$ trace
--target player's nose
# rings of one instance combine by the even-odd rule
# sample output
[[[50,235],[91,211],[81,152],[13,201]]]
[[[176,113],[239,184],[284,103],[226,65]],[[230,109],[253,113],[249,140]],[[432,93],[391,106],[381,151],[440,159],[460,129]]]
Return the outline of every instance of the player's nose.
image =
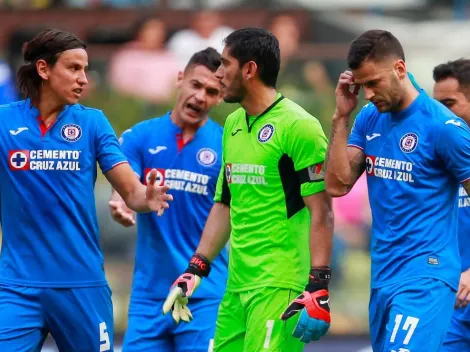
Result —
[[[367,100],[371,100],[375,95],[375,93],[371,88],[363,87],[364,91],[364,98]]]

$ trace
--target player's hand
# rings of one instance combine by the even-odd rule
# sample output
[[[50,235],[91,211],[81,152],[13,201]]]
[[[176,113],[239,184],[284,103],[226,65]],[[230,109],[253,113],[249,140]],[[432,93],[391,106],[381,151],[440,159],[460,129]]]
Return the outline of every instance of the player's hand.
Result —
[[[357,107],[358,101],[358,94],[360,89],[359,85],[354,84],[354,79],[351,71],[345,71],[340,75],[337,86],[335,91],[336,97],[336,115],[342,117],[349,117],[353,110]]]
[[[293,332],[293,336],[305,343],[318,340],[327,333],[331,323],[328,286],[329,280],[331,276],[331,270],[327,267],[311,268],[309,283],[306,287],[305,291],[294,300],[281,315],[281,320],[286,320],[291,318],[300,312],[297,324]]]
[[[135,212],[128,208],[123,200],[110,200],[109,202],[110,212],[113,219],[120,224],[126,227],[129,227],[135,225]]]
[[[174,282],[170,289],[170,291],[163,305],[163,313],[164,315],[171,311],[174,320],[177,324],[182,320],[189,323],[193,318],[192,314],[187,306],[189,299],[199,285],[202,278],[197,275],[185,272]]]
[[[166,193],[170,188],[168,185],[156,186],[157,170],[152,169],[149,175],[146,192],[146,198],[148,207],[153,211],[157,212],[158,217],[159,216],[163,215],[165,209],[169,208],[169,202],[173,200],[172,195]]]
[[[208,259],[201,255],[196,253],[191,259],[187,269],[172,285],[169,293],[163,305],[163,313],[164,315],[171,311],[174,321],[178,323],[182,320],[189,323],[193,318],[192,314],[187,306],[189,299],[200,284],[202,277],[209,275],[211,267]]]
[[[456,302],[455,307],[456,308],[464,308],[469,304],[470,300],[470,269],[466,271],[461,273],[461,275],[458,289]]]

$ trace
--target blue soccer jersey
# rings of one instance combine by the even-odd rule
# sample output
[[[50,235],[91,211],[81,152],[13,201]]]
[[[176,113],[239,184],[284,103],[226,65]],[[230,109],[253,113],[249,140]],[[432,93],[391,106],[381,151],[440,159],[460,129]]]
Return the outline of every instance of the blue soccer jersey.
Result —
[[[461,270],[462,272],[466,271],[470,269],[470,198],[463,187],[460,187],[459,189],[458,208],[459,206],[458,225],[458,235],[459,245],[461,260]],[[458,319],[463,320],[470,321],[470,305],[465,308],[457,308],[454,313],[454,317]]]
[[[183,146],[181,138],[181,129],[173,123],[169,113],[162,117],[144,121],[124,132],[121,138],[122,148],[132,167],[145,185],[150,169],[156,168],[158,172],[157,181],[159,185],[168,184],[171,188],[169,192],[174,198],[170,210],[161,217],[149,213],[137,215],[137,243],[132,293],[134,298],[144,298],[165,299],[173,282],[187,267],[189,260],[197,248],[208,215],[212,207],[217,179],[221,165],[222,127],[210,120],[199,129],[192,140]],[[204,279],[193,297],[198,298],[221,298],[224,292],[227,274],[227,254],[225,248],[220,255],[213,261],[210,276]]]
[[[470,178],[470,131],[466,123],[451,112],[444,106],[421,91],[415,101],[405,110],[395,113],[380,113],[372,103],[365,106],[357,117],[347,144],[363,150],[366,156],[366,169],[370,203],[373,217],[371,247],[372,274],[371,283],[372,289],[414,278],[435,278],[443,281],[457,290],[460,273],[460,261],[457,237],[457,200],[459,183]]]
[[[0,283],[36,287],[61,287],[68,288],[106,285],[95,206],[94,189],[98,162],[103,173],[126,161],[113,130],[103,113],[98,110],[84,107],[79,104],[68,106],[60,113],[56,121],[47,130],[39,117],[39,110],[30,106],[29,99],[5,105],[0,107],[0,180],[1,218],[3,237],[0,259]]]

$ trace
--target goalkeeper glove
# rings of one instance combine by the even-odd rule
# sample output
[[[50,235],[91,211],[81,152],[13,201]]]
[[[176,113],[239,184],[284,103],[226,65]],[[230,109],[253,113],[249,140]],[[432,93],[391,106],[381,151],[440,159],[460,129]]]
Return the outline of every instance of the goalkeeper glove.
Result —
[[[173,319],[177,324],[181,320],[189,323],[193,318],[191,312],[187,306],[189,298],[192,295],[199,285],[202,277],[209,275],[211,269],[209,260],[200,254],[194,254],[185,272],[179,277],[177,279],[170,288],[170,291],[163,305],[163,313],[165,316],[171,309]]]
[[[293,336],[301,339],[302,342],[307,343],[311,341],[319,340],[328,330],[331,322],[329,300],[328,286],[331,276],[331,269],[325,266],[323,267],[312,267],[310,271],[309,280],[304,292],[297,297],[287,308],[281,316],[281,320],[286,320],[297,314],[300,310],[300,316],[293,332]]]

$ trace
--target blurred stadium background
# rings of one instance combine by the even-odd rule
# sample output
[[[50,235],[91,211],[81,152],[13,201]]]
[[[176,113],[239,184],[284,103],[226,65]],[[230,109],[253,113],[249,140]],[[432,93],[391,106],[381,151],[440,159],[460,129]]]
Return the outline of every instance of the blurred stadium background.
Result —
[[[233,29],[249,26],[268,27],[280,40],[282,67],[278,83],[279,90],[320,119],[327,134],[330,130],[330,120],[334,107],[334,87],[337,77],[346,67],[345,58],[350,41],[364,30],[378,28],[391,30],[404,45],[409,69],[428,92],[432,86],[432,68],[439,63],[467,55],[470,45],[467,39],[470,32],[468,0],[95,0],[0,0],[0,47],[3,60],[0,64],[0,101],[15,99],[16,91],[15,73],[22,62],[21,46],[41,29],[52,27],[73,31],[88,43],[90,63],[89,85],[82,103],[102,109],[111,121],[118,135],[137,122],[166,112],[171,106],[174,96],[175,75],[192,53],[209,45],[221,50],[223,38]],[[335,200],[336,225],[333,269],[334,274],[331,286],[333,323],[327,338],[306,347],[305,351],[370,351],[368,340],[369,235],[370,217],[365,180],[361,179],[349,196]],[[126,229],[114,223],[109,216],[107,205],[110,187],[101,174],[96,187],[98,211],[107,274],[113,293],[117,345],[121,341],[126,325],[127,306],[133,268],[135,229]],[[236,105],[223,104],[212,112],[212,117],[221,124]],[[51,343],[45,350],[54,350]]]

